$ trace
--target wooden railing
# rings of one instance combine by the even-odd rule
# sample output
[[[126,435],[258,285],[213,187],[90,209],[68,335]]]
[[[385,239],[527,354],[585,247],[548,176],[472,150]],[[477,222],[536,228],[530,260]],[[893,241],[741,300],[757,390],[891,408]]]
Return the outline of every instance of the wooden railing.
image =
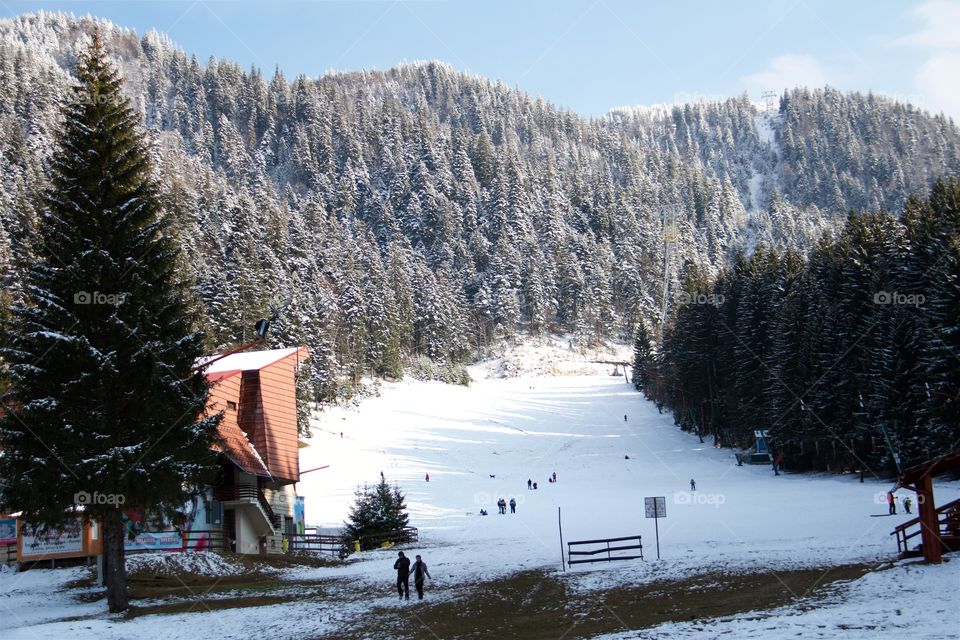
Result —
[[[183,550],[229,550],[225,535],[222,530],[206,529],[208,530],[192,530],[183,532]]]
[[[287,551],[298,551],[316,553],[331,555],[342,558],[346,556],[349,552],[343,537],[334,535],[306,534],[295,534],[291,533],[282,535],[288,544]]]
[[[643,559],[641,535],[603,539],[576,541],[568,542],[568,565],[593,562],[636,559]],[[613,555],[617,552],[639,550],[639,555]],[[582,550],[574,550],[574,546],[585,547],[597,547],[592,549]],[[620,543],[634,540],[637,544],[624,544],[616,545],[611,543]],[[574,556],[591,556],[583,559],[574,559]],[[605,553],[607,557],[592,557]]]
[[[941,538],[951,538],[960,536],[960,499],[939,506],[935,512],[937,514],[938,528]],[[922,534],[922,527],[918,526],[920,522],[919,517],[903,523],[895,528],[891,534],[896,536],[898,547],[898,553],[905,554],[910,552],[910,540]],[[915,526],[916,530],[909,530]]]
[[[406,544],[418,541],[418,529],[414,527],[405,527],[404,529],[361,537],[360,542],[362,549],[370,549],[380,547],[385,543],[398,544]]]

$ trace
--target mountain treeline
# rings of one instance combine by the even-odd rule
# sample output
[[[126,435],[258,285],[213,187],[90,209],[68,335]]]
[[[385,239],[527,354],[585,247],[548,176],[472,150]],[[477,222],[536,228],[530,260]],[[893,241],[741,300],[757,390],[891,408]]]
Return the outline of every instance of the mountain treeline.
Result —
[[[899,218],[885,213],[850,213],[843,229],[822,239],[807,257],[793,249],[782,252],[760,245],[749,258],[742,253],[714,279],[695,264],[685,268],[674,313],[665,327],[659,349],[652,348],[651,332],[644,327],[636,334],[634,383],[650,397],[669,408],[682,428],[714,437],[721,446],[752,446],[755,430],[768,430],[787,467],[807,469],[895,471],[894,452],[906,466],[957,448],[960,436],[960,179],[937,181],[928,198],[909,198]]]
[[[153,31],[144,36],[98,21],[108,51],[124,77],[126,91],[148,127],[164,207],[186,256],[181,267],[197,281],[211,351],[252,338],[253,322],[280,307],[275,342],[310,346],[307,381],[316,400],[342,395],[364,375],[398,376],[409,359],[422,356],[447,365],[520,333],[569,332],[580,342],[630,336],[637,323],[658,315],[662,299],[664,210],[676,210],[677,258],[715,275],[741,247],[809,248],[823,233],[841,224],[846,207],[897,209],[911,193],[926,192],[936,176],[960,171],[960,135],[951,121],[877,96],[802,89],[784,92],[778,110],[762,111],[745,96],[717,103],[615,111],[605,118],[587,119],[501,84],[455,71],[442,63],[412,63],[389,70],[288,78],[214,59],[202,64]],[[8,275],[4,297],[16,296],[22,266],[30,263],[39,203],[64,105],[69,103],[69,73],[95,22],[62,14],[39,13],[0,22],[0,266]]]

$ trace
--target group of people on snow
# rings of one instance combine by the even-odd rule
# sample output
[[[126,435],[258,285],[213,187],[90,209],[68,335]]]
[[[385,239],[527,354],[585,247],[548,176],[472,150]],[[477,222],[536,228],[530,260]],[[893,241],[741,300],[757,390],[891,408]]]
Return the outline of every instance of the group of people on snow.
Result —
[[[538,485],[537,481],[532,481],[534,480],[528,478],[527,485],[528,490],[538,490]],[[557,483],[557,475],[555,471],[548,477],[548,483]]]
[[[506,514],[506,509],[508,505],[510,508],[510,513],[515,514],[517,502],[515,498],[511,497],[509,503],[505,498],[501,497],[497,500],[498,514]],[[529,478],[527,481],[527,486],[528,490],[534,490],[538,489],[538,483]],[[557,475],[555,471],[548,477],[548,482],[553,483],[557,483]],[[480,514],[482,516],[488,515],[487,511],[481,507]]]
[[[896,502],[896,497],[892,491],[887,493],[887,500],[889,512],[889,515],[897,515]],[[905,513],[909,514],[911,513],[912,499],[907,495],[902,501]]]

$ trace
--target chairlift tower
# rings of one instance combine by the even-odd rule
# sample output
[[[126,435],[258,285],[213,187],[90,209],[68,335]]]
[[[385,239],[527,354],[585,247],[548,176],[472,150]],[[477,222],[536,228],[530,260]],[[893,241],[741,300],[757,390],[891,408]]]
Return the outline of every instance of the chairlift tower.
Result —
[[[766,110],[767,112],[771,112],[775,107],[778,96],[777,92],[768,90],[762,93],[761,96],[764,101]]]
[[[672,266],[676,252],[676,244],[678,239],[677,216],[679,205],[664,205],[662,210],[663,236],[664,268],[662,291],[663,297],[661,319],[661,331],[664,327],[669,307],[669,288]]]

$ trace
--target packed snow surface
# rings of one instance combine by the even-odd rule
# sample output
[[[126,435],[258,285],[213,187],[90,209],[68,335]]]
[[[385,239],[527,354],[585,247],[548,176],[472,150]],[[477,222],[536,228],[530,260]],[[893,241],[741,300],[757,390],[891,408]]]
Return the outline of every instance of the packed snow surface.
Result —
[[[561,570],[560,520],[565,541],[641,534],[646,560],[569,569],[565,577],[572,594],[615,585],[674,579],[706,571],[748,572],[892,560],[897,549],[889,531],[912,515],[886,516],[885,494],[892,483],[871,477],[784,474],[776,478],[769,466],[737,466],[732,452],[679,430],[668,415],[662,414],[608,365],[548,363],[533,373],[515,370],[509,357],[470,370],[475,380],[469,387],[410,381],[383,385],[379,396],[364,399],[355,406],[327,409],[317,417],[308,447],[300,451],[304,475],[297,491],[306,497],[307,525],[341,526],[358,487],[378,482],[381,474],[405,492],[412,524],[420,529],[420,543],[409,552],[423,554],[433,576],[428,595],[435,600],[448,597],[459,586],[524,569]],[[105,614],[105,602],[82,603],[62,588],[79,570],[0,573],[0,608],[7,620],[4,638],[139,637],[195,638],[199,628],[209,628],[222,638],[300,638],[335,632],[345,620],[356,619],[375,606],[395,606],[392,588],[394,549],[353,555],[342,567],[285,569],[286,580],[332,580],[328,597],[211,613],[203,611],[122,619]],[[928,567],[905,562],[835,587],[814,609],[800,602],[777,610],[621,633],[610,638],[817,637],[951,637],[958,630],[958,562]],[[659,521],[660,557],[657,561],[653,519],[644,518],[644,497],[664,496],[667,517]],[[937,481],[938,504],[960,496],[960,482]],[[207,559],[191,561],[191,571],[232,573],[231,567]],[[517,500],[517,514],[498,515],[496,503],[499,497]],[[354,600],[353,593],[375,594]]]

